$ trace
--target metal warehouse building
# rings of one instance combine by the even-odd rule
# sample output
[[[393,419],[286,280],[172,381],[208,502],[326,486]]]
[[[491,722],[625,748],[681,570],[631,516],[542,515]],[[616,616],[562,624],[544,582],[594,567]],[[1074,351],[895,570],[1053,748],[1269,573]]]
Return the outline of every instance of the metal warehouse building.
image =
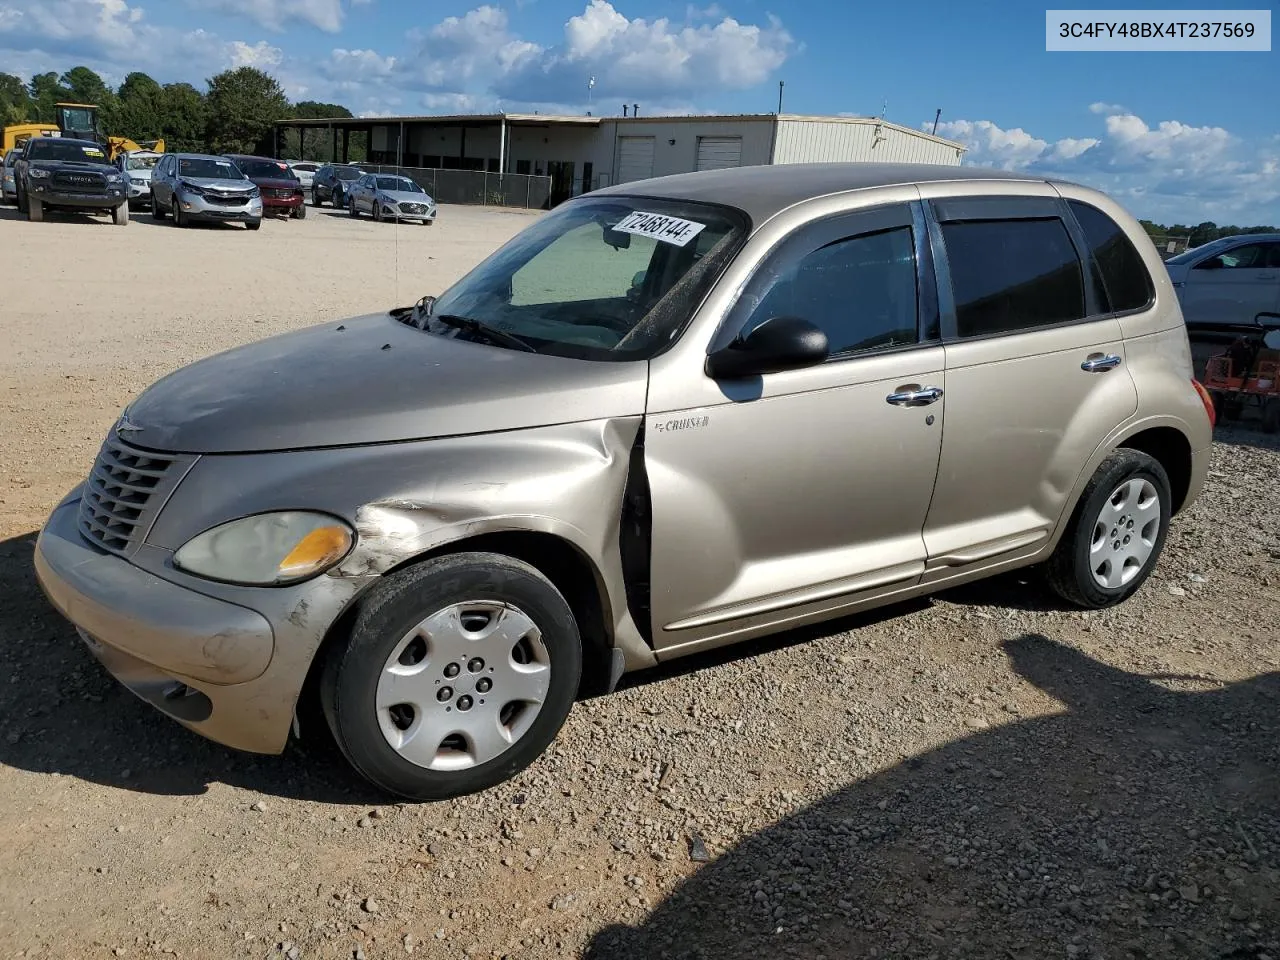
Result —
[[[368,164],[434,174],[428,178],[414,174],[424,185],[451,181],[443,171],[468,171],[542,178],[538,206],[552,206],[570,197],[599,187],[662,175],[734,166],[834,161],[912,162],[959,165],[965,149],[963,145],[875,117],[840,117],[775,114],[720,116],[593,117],[523,114],[288,120],[276,125],[276,157],[281,157],[290,130],[323,130],[329,134],[331,159],[348,160],[352,134],[364,134]],[[443,202],[476,202],[469,198],[452,198],[437,188],[436,199]]]

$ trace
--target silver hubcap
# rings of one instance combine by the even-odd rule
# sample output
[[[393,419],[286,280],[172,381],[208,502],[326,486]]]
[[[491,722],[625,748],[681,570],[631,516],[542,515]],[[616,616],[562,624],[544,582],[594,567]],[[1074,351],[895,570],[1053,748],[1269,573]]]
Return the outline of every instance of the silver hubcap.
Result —
[[[1113,589],[1127,584],[1145,568],[1154,550],[1160,532],[1161,508],[1158,491],[1148,479],[1136,478],[1125,482],[1115,489],[1102,508],[1096,520],[1090,547],[1090,568],[1095,581],[1101,586]]]
[[[526,733],[541,710],[549,688],[551,663],[539,630],[530,617],[514,606],[494,601],[468,601],[454,604],[427,617],[403,637],[387,659],[377,683],[376,706],[380,727],[389,745],[411,763],[434,770],[455,771],[486,763],[506,751]]]

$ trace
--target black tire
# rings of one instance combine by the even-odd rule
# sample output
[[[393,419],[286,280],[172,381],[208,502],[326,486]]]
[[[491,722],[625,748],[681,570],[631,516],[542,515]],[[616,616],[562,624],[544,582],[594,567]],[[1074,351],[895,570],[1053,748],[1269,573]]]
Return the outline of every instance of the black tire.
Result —
[[[317,189],[313,187],[311,193],[312,206],[321,207],[322,205]]]
[[[1163,465],[1146,453],[1121,447],[1113,452],[1099,467],[1085,488],[1062,538],[1045,567],[1045,573],[1049,586],[1063,599],[1084,609],[1099,609],[1119,604],[1136,592],[1157,564],[1167,535],[1171,514],[1172,499],[1169,479]],[[1097,520],[1105,503],[1122,484],[1135,479],[1149,479],[1159,497],[1159,530],[1154,540],[1154,546],[1143,567],[1127,583],[1114,587],[1103,586],[1095,580],[1089,559]]]
[[[187,222],[181,212],[180,203],[174,195],[172,202],[171,210],[173,223],[174,227],[187,227]]]
[[[295,209],[293,215],[295,219],[305,219],[307,215],[307,208],[305,204],[299,204]]]
[[[258,220],[252,220],[246,221],[246,228],[251,231],[256,231],[260,229],[262,224],[260,219]]]
[[[360,774],[384,791],[413,800],[442,799],[481,791],[510,779],[535,761],[553,743],[575,700],[582,670],[582,645],[572,610],[554,585],[531,565],[502,555],[487,553],[467,553],[433,559],[384,578],[362,601],[349,637],[342,646],[333,650],[322,666],[321,699],[328,724],[343,755]],[[542,706],[523,735],[490,761],[456,771],[436,771],[411,762],[395,751],[381,731],[376,704],[377,683],[389,656],[409,631],[430,615],[455,603],[486,600],[508,603],[524,612],[540,631],[551,668],[548,688]]]
[[[113,223],[117,225],[128,225],[130,218],[130,208],[127,202],[115,207],[112,211],[112,215]]]
[[[32,197],[28,199],[27,211],[29,219],[33,222],[42,222],[44,219],[44,209],[42,201],[37,198]]]
[[[372,206],[372,218],[377,222],[381,222],[383,219],[382,209],[375,199],[375,200]]]
[[[349,216],[354,219],[358,219],[360,215],[357,208],[354,198],[352,198],[347,205]]]
[[[164,209],[155,197],[153,196],[151,204],[151,215],[154,220],[159,221],[164,221],[166,214]]]
[[[1262,429],[1264,433],[1273,434],[1280,432],[1280,397],[1272,397],[1265,402],[1262,411]]]

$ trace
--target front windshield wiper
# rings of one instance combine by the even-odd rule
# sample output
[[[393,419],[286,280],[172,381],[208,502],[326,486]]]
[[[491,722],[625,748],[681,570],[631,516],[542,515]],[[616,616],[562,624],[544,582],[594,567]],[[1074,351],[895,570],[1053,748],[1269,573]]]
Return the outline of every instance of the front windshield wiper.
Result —
[[[526,341],[516,336],[483,323],[472,318],[449,314],[438,314],[432,313],[427,316],[426,321],[437,320],[448,326],[463,330],[486,337],[492,340],[518,350],[536,353],[536,349]]]

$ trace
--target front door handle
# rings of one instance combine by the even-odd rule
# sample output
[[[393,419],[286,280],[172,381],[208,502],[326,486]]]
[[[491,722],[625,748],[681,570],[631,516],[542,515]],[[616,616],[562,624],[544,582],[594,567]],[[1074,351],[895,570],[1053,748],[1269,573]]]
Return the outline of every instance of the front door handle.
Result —
[[[1093,355],[1081,363],[1081,369],[1087,372],[1095,373],[1108,371],[1120,365],[1122,361],[1119,356],[1110,354],[1106,355]]]
[[[935,387],[926,387],[918,389],[906,390],[891,394],[885,399],[888,403],[901,406],[921,406],[934,403],[943,396],[943,389]]]

